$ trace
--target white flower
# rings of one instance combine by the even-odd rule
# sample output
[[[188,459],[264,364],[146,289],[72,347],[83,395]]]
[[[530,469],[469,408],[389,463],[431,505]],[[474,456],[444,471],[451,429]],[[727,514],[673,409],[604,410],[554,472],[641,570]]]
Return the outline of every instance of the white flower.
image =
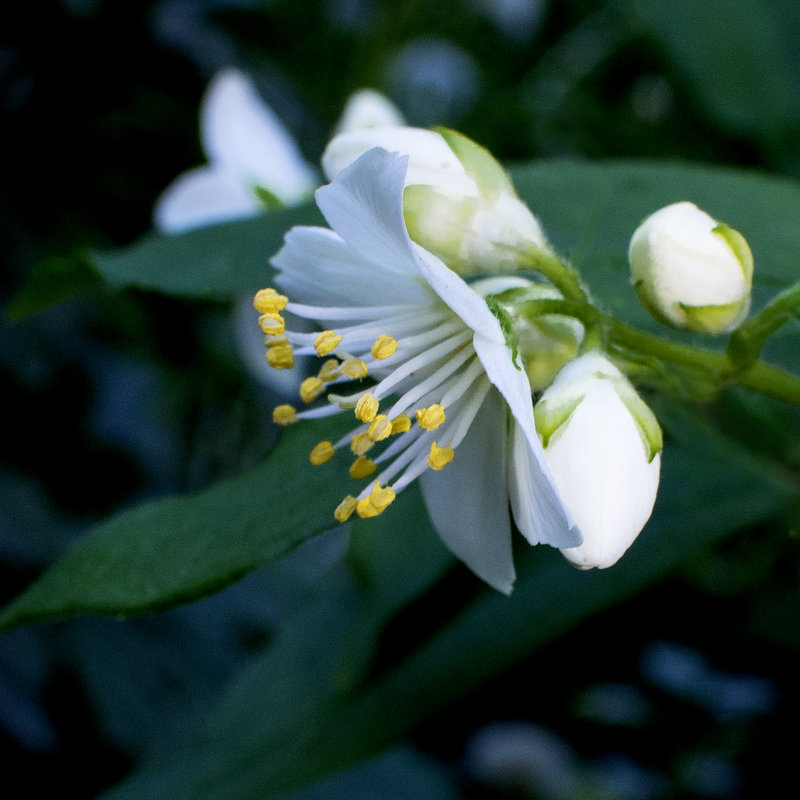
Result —
[[[404,210],[406,222],[412,239],[434,253],[459,274],[508,271],[519,267],[519,251],[542,250],[550,252],[545,236],[537,220],[516,194],[508,176],[488,151],[461,134],[443,129],[438,131],[402,126],[345,132],[334,137],[323,154],[322,165],[326,176],[331,179],[363,153],[375,146],[409,156],[409,164],[405,180]]]
[[[661,432],[655,417],[620,371],[602,354],[590,351],[566,365],[535,406],[536,427],[543,441],[545,458],[563,502],[571,512],[583,535],[583,543],[578,547],[561,549],[566,558],[580,568],[607,567],[615,563],[634,541],[650,516],[656,497],[660,471]]]
[[[357,130],[379,128],[404,125],[404,120],[402,115],[395,105],[380,93],[370,89],[359,89],[348,98],[339,121],[336,126],[335,133],[339,134]]]
[[[304,160],[295,142],[271,108],[262,101],[250,79],[235,69],[225,69],[218,73],[209,85],[201,104],[201,141],[209,163],[182,174],[166,189],[157,202],[154,214],[155,225],[162,232],[175,233],[219,222],[256,216],[270,204],[289,206],[305,201],[318,184],[316,173]]]
[[[747,242],[740,233],[713,218],[690,202],[679,202],[667,206],[647,217],[633,234],[629,249],[629,258],[635,287],[644,305],[660,320],[675,327],[706,333],[719,333],[733,329],[743,320],[749,311],[753,269],[753,257]]]
[[[336,385],[369,376],[375,384],[343,387],[343,393],[328,393],[328,403],[299,412],[287,405],[276,408],[274,418],[280,424],[345,412],[355,415],[353,430],[338,442],[320,442],[309,456],[314,465],[328,461],[337,450],[351,451],[356,458],[349,470],[354,479],[372,478],[366,487],[346,496],[334,514],[342,522],[354,512],[365,518],[380,514],[402,489],[419,477],[431,520],[447,546],[487,583],[507,593],[514,581],[509,504],[516,524],[529,541],[563,547],[577,546],[582,539],[553,486],[534,426],[531,393],[524,370],[517,369],[497,318],[492,314],[478,284],[471,287],[434,256],[410,240],[404,221],[402,201],[407,159],[374,148],[316,192],[317,203],[332,229],[297,227],[288,232],[284,246],[272,261],[279,271],[275,281],[286,297],[269,288],[258,293],[254,302],[266,338],[268,362],[279,368],[292,366],[294,356],[314,353],[325,359],[318,374],[301,384],[301,398],[309,404]],[[322,326],[320,334],[296,333],[283,327],[283,309]]]

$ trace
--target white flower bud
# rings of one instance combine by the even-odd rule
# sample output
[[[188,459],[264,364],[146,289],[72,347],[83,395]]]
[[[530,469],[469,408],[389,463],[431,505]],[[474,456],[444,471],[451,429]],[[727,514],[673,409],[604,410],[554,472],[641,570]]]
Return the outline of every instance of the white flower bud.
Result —
[[[515,250],[550,250],[538,221],[517,196],[507,174],[488,151],[461,134],[448,130],[430,130],[399,125],[340,133],[331,140],[322,158],[323,169],[330,180],[362,154],[375,147],[409,156],[404,195],[404,215],[411,238],[441,258],[453,269],[461,274],[484,272],[493,273],[515,269],[520,255]]]
[[[572,515],[583,536],[582,545],[560,551],[570,562],[583,569],[611,566],[620,558],[636,538],[651,514],[658,487],[662,441],[660,428],[653,414],[621,372],[602,353],[589,352],[566,365],[539,400],[534,409],[537,432],[542,440],[546,461],[562,500]]]
[[[666,206],[645,219],[633,234],[630,244],[629,257],[635,287],[643,304],[656,318],[674,327],[713,334],[731,330],[741,322],[749,311],[753,269],[753,257],[745,238],[737,231],[717,221],[690,202],[680,202]]]

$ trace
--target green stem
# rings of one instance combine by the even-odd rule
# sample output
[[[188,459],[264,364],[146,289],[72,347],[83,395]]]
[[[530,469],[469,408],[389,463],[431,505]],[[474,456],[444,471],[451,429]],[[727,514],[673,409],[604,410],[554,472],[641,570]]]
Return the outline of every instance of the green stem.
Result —
[[[529,269],[539,272],[558,289],[565,299],[578,302],[588,302],[588,294],[582,285],[579,273],[553,253],[549,251],[536,248],[517,252],[519,259],[519,268],[524,269]]]
[[[796,406],[800,406],[800,378],[791,373],[758,361],[742,371],[726,355],[667,340],[631,327],[589,304],[569,300],[541,299],[526,301],[517,306],[520,312],[527,315],[560,314],[578,319],[588,328],[599,328],[603,330],[605,341],[609,344],[657,358],[664,361],[689,367],[706,375],[711,374],[720,386],[738,385]]]
[[[797,315],[800,308],[800,282],[776,296],[758,313],[744,323],[731,334],[728,349],[728,357],[738,368],[745,369],[756,362],[767,339],[793,316]]]

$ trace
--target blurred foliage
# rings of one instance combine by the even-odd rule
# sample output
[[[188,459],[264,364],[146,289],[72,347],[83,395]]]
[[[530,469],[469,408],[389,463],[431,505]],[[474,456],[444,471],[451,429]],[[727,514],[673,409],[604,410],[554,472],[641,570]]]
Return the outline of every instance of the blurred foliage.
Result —
[[[4,326],[0,340],[0,371],[8,423],[0,448],[0,559],[4,602],[17,595],[91,526],[120,509],[254,475],[277,437],[268,413],[276,398],[242,367],[228,303],[214,289],[191,301],[125,275],[138,248],[174,245],[147,238],[154,199],[174,176],[202,161],[197,130],[197,106],[208,79],[223,65],[244,68],[315,164],[350,91],[365,85],[385,91],[412,123],[456,126],[508,162],[555,158],[691,160],[770,175],[768,180],[681,168],[694,199],[747,233],[762,271],[757,305],[792,276],[800,233],[791,212],[800,173],[800,14],[789,0],[590,2],[586,0],[411,0],[386,4],[371,0],[154,0],[137,4],[95,0],[8,4],[0,14],[0,112],[4,137],[0,218],[4,263],[0,286],[6,312],[29,316]],[[414,495],[402,498],[421,564],[409,565],[395,549],[388,517],[347,539],[330,531],[210,598],[164,613],[125,621],[88,617],[13,631],[0,639],[0,740],[13,784],[34,795],[67,786],[75,797],[95,797],[123,779],[141,758],[146,766],[109,797],[264,797],[265,786],[309,798],[560,798],[751,797],[791,783],[793,744],[789,731],[798,711],[798,413],[761,398],[730,392],[689,412],[666,401],[657,409],[674,447],[654,521],[617,571],[583,576],[544,552],[520,553],[520,584],[510,602],[482,591],[462,568],[455,569],[422,522]],[[514,176],[555,241],[575,260],[609,308],[624,315],[624,241],[638,211],[636,192],[663,191],[583,165],[572,183],[556,171],[519,169]],[[772,344],[770,358],[797,367],[796,323]],[[248,224],[270,252],[280,234],[279,218]],[[618,280],[610,283],[580,256],[600,252]],[[196,266],[186,257],[175,262],[175,282]],[[314,787],[300,788],[336,767],[348,768]]]

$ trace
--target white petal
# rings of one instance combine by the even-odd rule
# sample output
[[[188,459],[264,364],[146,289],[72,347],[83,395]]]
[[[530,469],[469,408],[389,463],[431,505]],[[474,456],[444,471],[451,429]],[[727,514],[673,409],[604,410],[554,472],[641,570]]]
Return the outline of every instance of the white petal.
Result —
[[[513,516],[518,529],[532,545],[545,544],[560,548],[571,548],[582,544],[582,536],[577,527],[570,528],[566,521],[561,501],[554,504],[550,481],[535,458],[524,432],[518,424],[512,424],[509,458],[509,494]]]
[[[334,182],[317,190],[316,195],[317,204],[331,227],[366,261],[373,265],[372,270],[376,275],[386,271],[418,276],[418,266],[406,228],[403,213],[403,183],[407,159],[376,148],[366,153],[338,175]]]
[[[489,379],[500,391],[529,447],[530,456],[533,460],[528,473],[536,476],[537,493],[536,500],[538,509],[537,518],[548,523],[548,533],[536,533],[540,541],[547,541],[546,536],[561,536],[557,531],[570,530],[575,523],[566,502],[559,495],[545,457],[541,442],[535,430],[530,386],[525,372],[514,367],[508,347],[503,343],[491,342],[476,334],[473,344]],[[526,476],[521,470],[522,461],[519,456],[516,460],[518,467],[518,478],[522,480]]]
[[[177,233],[226,221],[256,216],[265,209],[252,192],[248,191],[244,185],[234,180],[230,174],[212,167],[200,167],[184,173],[174,180],[157,200],[154,211],[154,226],[164,233]]]
[[[577,548],[564,550],[564,556],[580,567],[606,567],[616,562],[632,543],[649,517],[655,501],[659,477],[660,455],[648,464],[642,438],[634,420],[608,381],[597,380],[591,392],[578,406],[564,425],[554,434],[546,451],[548,461],[561,495],[571,510],[583,534],[583,544]]]
[[[506,351],[505,359],[510,364],[510,354],[504,343],[504,337],[498,321],[489,309],[484,298],[472,289],[465,281],[438,258],[423,248],[415,244],[413,246],[417,256],[419,270],[440,298],[479,336],[490,342],[502,344]]]
[[[431,130],[409,127],[383,127],[344,133],[334,137],[328,145],[322,158],[323,169],[328,179],[332,179],[362,154],[375,147],[380,147],[390,152],[409,156],[409,165],[404,185],[424,184],[450,196],[459,198],[465,196],[478,197],[477,185],[466,173],[463,166],[441,136]]]
[[[440,471],[428,470],[420,477],[420,484],[432,523],[448,548],[474,572],[491,586],[505,593],[510,593],[515,577],[512,555],[511,538],[506,489],[505,457],[505,409],[497,392],[491,391],[474,421],[467,436],[456,449],[454,460]]]
[[[310,305],[331,306],[369,306],[403,304],[425,304],[431,301],[431,293],[422,285],[414,281],[375,281],[376,262],[364,259],[335,233],[327,229],[312,227],[295,227],[286,234],[284,246],[272,260],[273,265],[282,272],[275,283],[293,299]]]
[[[370,89],[362,89],[352,94],[346,103],[342,115],[336,127],[336,134],[362,129],[379,128],[393,126],[402,126],[404,122],[403,116],[393,103],[380,93]]]
[[[303,158],[295,142],[273,111],[263,102],[251,81],[239,71],[227,68],[216,75],[207,90],[201,109],[201,136],[204,149],[211,162],[225,170],[246,186],[260,185],[272,192],[288,205],[299,203],[309,194],[317,182],[314,172]]]

